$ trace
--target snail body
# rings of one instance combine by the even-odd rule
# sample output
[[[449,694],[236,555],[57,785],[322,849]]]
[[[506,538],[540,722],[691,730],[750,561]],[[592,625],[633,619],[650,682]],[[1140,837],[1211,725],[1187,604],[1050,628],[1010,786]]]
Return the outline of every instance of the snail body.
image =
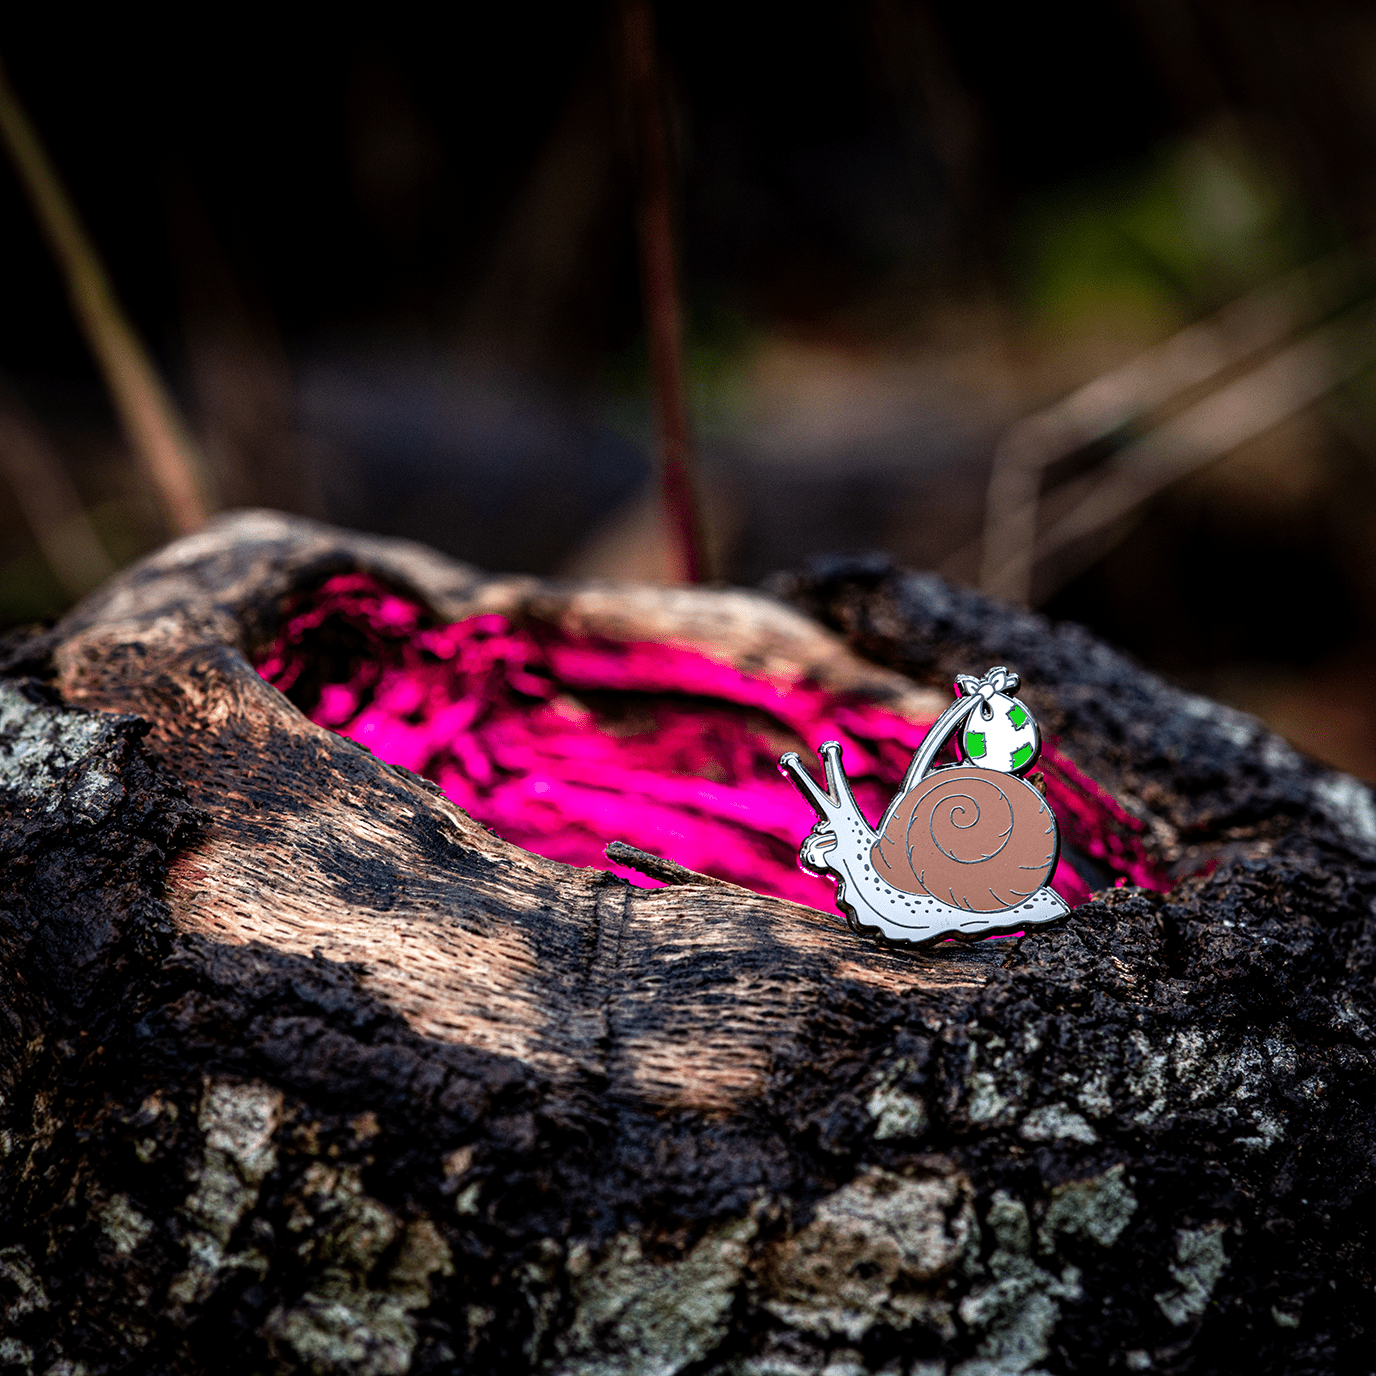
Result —
[[[963,675],[956,681],[957,700],[924,737],[901,787],[874,829],[858,808],[844,771],[839,743],[827,742],[820,747],[827,787],[820,790],[795,753],[785,754],[779,765],[812,805],[819,821],[799,849],[804,867],[837,881],[837,903],[854,926],[902,942],[924,942],[952,936],[983,936],[1053,921],[1069,911],[1064,901],[1048,887],[1060,852],[1055,818],[1040,792],[1020,776],[1036,761],[1041,742],[1030,713],[1012,697],[1019,679],[1000,666],[979,679]],[[954,736],[964,763],[933,769],[937,751]]]

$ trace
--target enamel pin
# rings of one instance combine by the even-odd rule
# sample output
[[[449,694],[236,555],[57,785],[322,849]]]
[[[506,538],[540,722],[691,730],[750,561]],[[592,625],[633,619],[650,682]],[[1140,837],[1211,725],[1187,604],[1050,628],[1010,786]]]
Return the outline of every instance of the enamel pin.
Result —
[[[853,928],[898,942],[923,943],[953,937],[978,938],[1056,921],[1070,908],[1049,886],[1059,854],[1059,835],[1054,815],[1039,791],[1022,777],[1035,763],[1041,750],[1038,728],[1028,709],[1014,698],[1020,678],[999,666],[981,678],[958,676],[955,701],[932,726],[914,756],[901,787],[875,830],[870,827],[853,798],[837,742],[824,742],[819,752],[825,768],[826,792],[819,788],[794,751],[782,756],[779,767],[813,807],[819,820],[799,849],[804,868],[837,881],[836,901]],[[953,737],[961,764],[932,768],[937,752]]]

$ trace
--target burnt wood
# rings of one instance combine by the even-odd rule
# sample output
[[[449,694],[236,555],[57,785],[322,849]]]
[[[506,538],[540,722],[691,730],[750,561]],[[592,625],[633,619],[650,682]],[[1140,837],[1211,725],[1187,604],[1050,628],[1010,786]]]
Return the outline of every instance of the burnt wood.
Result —
[[[1370,1372],[1374,1129],[1376,1125],[1376,809],[1365,786],[1306,761],[1251,719],[1174,689],[1088,636],[876,561],[838,562],[777,581],[770,594],[555,584],[482,575],[425,551],[260,512],[229,517],[126,571],[52,629],[8,642],[0,695],[0,1373],[511,1373],[972,1376],[1033,1371]],[[669,882],[655,891],[533,856],[489,834],[424,781],[311,723],[251,669],[290,598],[348,570],[366,570],[450,619],[487,610],[616,638],[699,644],[739,664],[862,692],[916,717],[935,715],[955,671],[1014,664],[1041,723],[1071,757],[1143,821],[1151,853],[1181,877],[1169,896],[1109,889],[1057,927],[1013,941],[900,953],[851,935],[836,916],[760,896],[624,849],[616,857]]]

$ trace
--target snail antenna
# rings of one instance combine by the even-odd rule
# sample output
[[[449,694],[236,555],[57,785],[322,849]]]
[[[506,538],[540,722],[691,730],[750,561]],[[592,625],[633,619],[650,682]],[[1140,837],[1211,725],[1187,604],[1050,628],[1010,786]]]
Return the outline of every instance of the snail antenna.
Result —
[[[782,756],[779,763],[780,772],[794,784],[811,805],[821,821],[831,825],[839,817],[852,815],[863,820],[842,763],[842,748],[839,742],[829,740],[821,745],[818,752],[823,762],[826,784],[826,791],[819,787],[796,752],[789,752]]]
[[[858,813],[859,809],[854,796],[842,762],[842,748],[839,742],[827,741],[822,744],[819,751],[823,761],[829,796],[835,798],[838,810]]]
[[[798,790],[810,804],[820,820],[828,822],[838,809],[839,801],[831,797],[819,787],[803,764],[798,754],[791,751],[784,754],[779,761],[779,770]]]

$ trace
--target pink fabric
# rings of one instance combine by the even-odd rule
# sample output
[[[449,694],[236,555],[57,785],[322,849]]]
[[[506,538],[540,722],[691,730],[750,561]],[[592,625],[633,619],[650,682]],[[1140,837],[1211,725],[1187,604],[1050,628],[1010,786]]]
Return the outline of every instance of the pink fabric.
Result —
[[[864,701],[803,682],[783,682],[743,672],[689,647],[565,637],[544,626],[521,627],[493,614],[437,626],[420,607],[361,574],[335,577],[288,615],[282,634],[257,667],[265,679],[287,693],[347,644],[353,652],[303,705],[313,720],[436,782],[454,802],[505,839],[552,859],[615,870],[637,886],[655,882],[611,863],[602,855],[606,842],[619,840],[754,890],[829,910],[834,905],[831,884],[799,869],[796,849],[815,821],[810,808],[777,771],[777,757],[790,747],[811,759],[822,740],[838,739],[857,799],[873,822],[881,815],[926,729]],[[1042,757],[1048,795],[1067,840],[1138,885],[1167,887],[1140,844],[1141,824],[1049,745]],[[1072,904],[1088,896],[1085,882],[1063,861],[1052,884]]]

